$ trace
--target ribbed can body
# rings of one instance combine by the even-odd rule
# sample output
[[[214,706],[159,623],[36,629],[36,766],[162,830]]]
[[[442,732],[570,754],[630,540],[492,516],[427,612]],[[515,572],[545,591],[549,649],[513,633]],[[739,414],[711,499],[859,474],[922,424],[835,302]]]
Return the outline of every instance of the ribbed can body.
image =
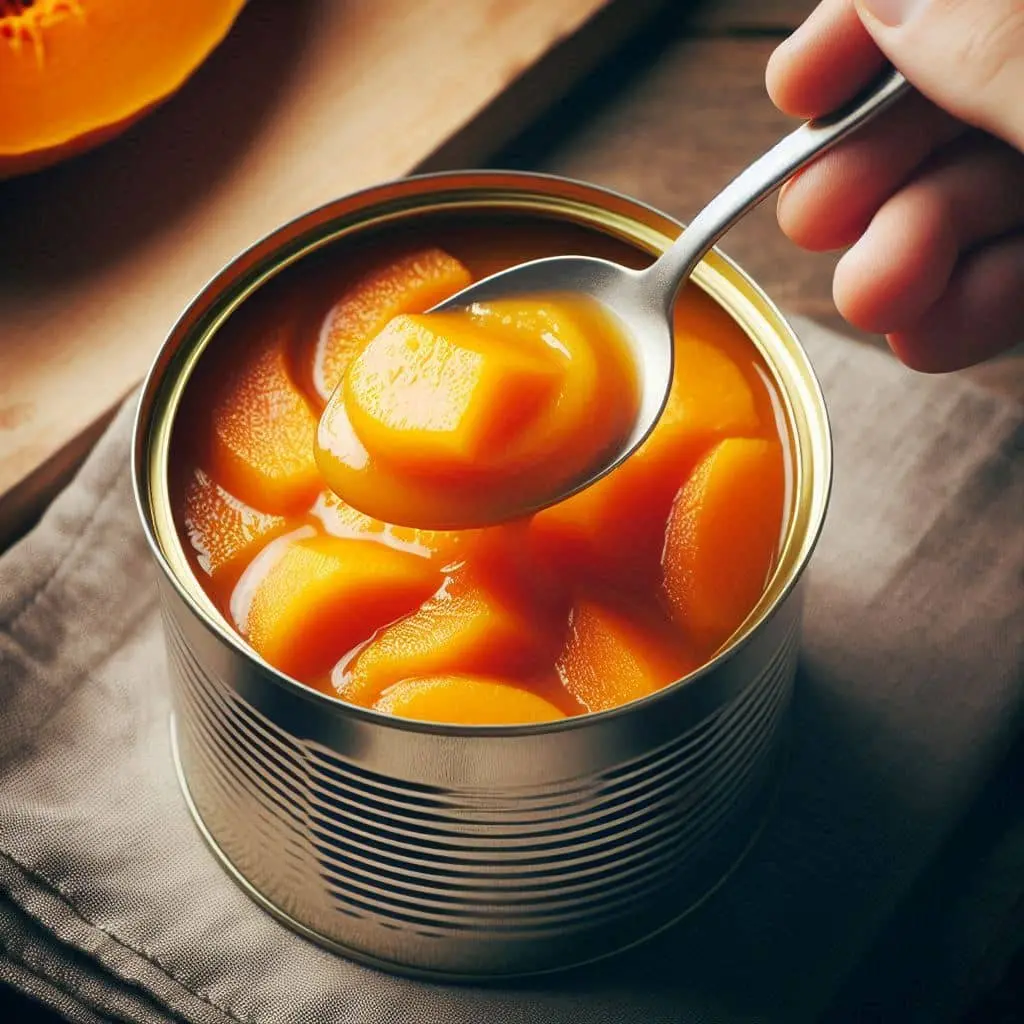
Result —
[[[542,727],[477,728],[411,724],[346,705],[297,685],[261,662],[200,606],[195,589],[171,556],[166,514],[161,529],[160,437],[161,381],[180,371],[182,340],[199,330],[217,296],[217,280],[178,327],[146,387],[136,440],[136,484],[142,512],[162,568],[161,595],[173,699],[175,751],[185,792],[200,828],[225,867],[252,896],[294,928],[340,951],[383,966],[435,976],[479,978],[549,971],[592,960],[634,944],[675,920],[711,892],[741,857],[761,826],[773,791],[796,668],[802,606],[802,571],[824,512],[828,486],[809,486],[807,467],[828,473],[826,421],[792,414],[819,392],[789,394],[794,433],[824,422],[824,436],[796,455],[795,504],[818,504],[793,517],[793,530],[811,531],[780,571],[786,572],[747,635],[700,673],[650,698],[609,712]],[[545,180],[518,175],[522,188],[542,188]],[[590,200],[606,193],[576,185]]]
[[[698,710],[686,690],[648,714],[625,715],[562,735],[483,737],[408,734],[378,722],[320,721],[315,730],[302,727],[307,709],[205,633],[190,628],[188,613],[175,594],[167,594],[164,608],[180,761],[196,810],[226,859],[266,900],[321,936],[364,956],[428,972],[463,975],[534,972],[593,958],[635,942],[678,916],[707,892],[736,859],[758,826],[791,691],[799,631],[799,592],[794,592],[759,642],[745,652],[754,670],[746,680],[707,680],[721,698]]]

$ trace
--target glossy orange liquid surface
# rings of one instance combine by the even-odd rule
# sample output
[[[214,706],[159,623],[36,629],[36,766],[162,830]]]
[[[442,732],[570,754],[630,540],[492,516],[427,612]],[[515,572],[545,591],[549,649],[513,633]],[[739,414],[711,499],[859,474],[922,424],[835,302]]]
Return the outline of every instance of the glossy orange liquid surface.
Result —
[[[222,326],[189,382],[172,441],[172,490],[177,521],[197,578],[234,627],[269,664],[317,690],[393,715],[451,724],[522,724],[605,710],[655,692],[699,667],[736,631],[762,595],[777,556],[787,501],[788,442],[773,384],[754,346],[730,316],[691,284],[683,290],[675,315],[677,378],[663,419],[639,452],[601,482],[528,519],[472,530],[432,529],[444,516],[422,515],[419,527],[393,525],[339,499],[327,485],[338,466],[315,452],[318,423],[332,395],[343,395],[348,428],[402,475],[344,471],[378,512],[407,499],[407,474],[419,472],[415,500],[466,502],[476,493],[489,509],[508,499],[510,480],[524,487],[549,486],[562,452],[586,461],[608,443],[635,409],[635,384],[612,332],[554,297],[527,308],[486,311],[487,316],[559,318],[581,359],[553,360],[543,350],[509,345],[514,331],[489,347],[464,335],[479,324],[445,325],[470,356],[444,356],[471,368],[450,388],[430,366],[419,394],[438,401],[405,405],[382,386],[430,320],[419,315],[472,280],[528,258],[564,253],[600,254],[639,266],[646,258],[622,245],[561,224],[496,220],[488,222],[431,221],[335,248],[281,274],[252,297]],[[574,414],[559,421],[554,395],[575,395]],[[469,357],[482,351],[495,361],[487,368]]]

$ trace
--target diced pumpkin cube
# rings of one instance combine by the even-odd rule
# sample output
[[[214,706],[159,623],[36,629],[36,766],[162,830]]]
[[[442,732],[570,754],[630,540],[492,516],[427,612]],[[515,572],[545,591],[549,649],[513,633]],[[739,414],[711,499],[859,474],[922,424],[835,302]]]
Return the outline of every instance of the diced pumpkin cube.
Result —
[[[210,414],[209,467],[211,476],[229,492],[261,511],[284,514],[308,508],[322,486],[314,456],[316,420],[304,397],[290,377],[287,353],[293,337],[290,321],[267,330],[244,351],[244,361],[231,370],[215,396]]]
[[[397,318],[352,362],[343,384],[326,407],[318,428],[316,458],[329,487],[359,509],[386,521],[449,529],[508,520],[544,503],[602,462],[627,436],[635,419],[637,399],[636,377],[629,352],[603,308],[588,300],[529,299],[477,304],[453,313]]]
[[[232,496],[202,470],[195,469],[185,489],[183,508],[183,524],[201,569],[214,579],[232,575],[258,547],[283,531],[287,521],[282,517],[259,512]]]
[[[348,665],[344,678],[338,681],[341,696],[354,703],[370,705],[386,687],[411,676],[457,673],[521,676],[542,665],[558,649],[553,631],[514,594],[483,578],[470,568],[447,577],[445,584],[414,613],[379,632]]]
[[[354,283],[333,306],[324,322],[313,360],[313,382],[316,391],[325,402],[334,391],[352,360],[372,338],[380,332],[392,318],[403,313],[422,313],[469,285],[472,281],[470,273],[459,261],[436,247],[408,254],[371,272]]]
[[[568,636],[556,666],[565,688],[590,712],[610,709],[653,693],[684,676],[697,667],[698,661],[668,625],[651,612],[626,611],[602,600],[584,596],[575,601],[570,617]]]
[[[779,442],[756,439],[727,439],[718,444],[701,462],[677,496],[668,521],[663,557],[664,593],[678,623],[710,653],[719,646],[740,626],[763,592],[778,549],[784,515],[785,481],[783,452]]]
[[[626,580],[640,588],[656,584],[665,521],[674,496],[704,452],[723,436],[745,436],[760,430],[760,420],[751,388],[738,366],[718,348],[696,337],[676,333],[676,368],[668,403],[651,436],[622,466],[586,490],[537,514],[533,520],[534,540],[546,557],[586,576],[609,582]]]
[[[404,680],[388,688],[372,706],[378,710],[403,718],[459,725],[513,725],[553,721],[567,717],[562,710],[533,692],[493,678],[458,675],[440,675]]]
[[[416,608],[438,585],[439,575],[426,559],[376,543],[314,535],[287,544],[254,586],[243,630],[254,649],[275,668],[308,682],[329,672],[336,662],[380,628]]]
[[[424,473],[470,471],[482,460],[507,447],[557,398],[564,371],[553,352],[537,338],[532,347],[487,331],[460,312],[396,317],[356,356],[332,401],[344,400],[353,428],[372,456]]]

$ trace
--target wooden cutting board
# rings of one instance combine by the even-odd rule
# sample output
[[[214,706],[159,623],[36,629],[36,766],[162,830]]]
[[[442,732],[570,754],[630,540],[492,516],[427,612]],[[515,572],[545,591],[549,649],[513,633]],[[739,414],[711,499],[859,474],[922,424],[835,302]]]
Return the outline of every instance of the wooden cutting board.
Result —
[[[423,167],[470,166],[522,128],[660,6],[650,0],[252,0],[227,40],[178,95],[120,139],[85,157],[34,176],[0,183],[0,549],[22,531],[73,472],[121,400],[140,380],[175,318],[206,280],[236,253],[284,221],[337,196]]]

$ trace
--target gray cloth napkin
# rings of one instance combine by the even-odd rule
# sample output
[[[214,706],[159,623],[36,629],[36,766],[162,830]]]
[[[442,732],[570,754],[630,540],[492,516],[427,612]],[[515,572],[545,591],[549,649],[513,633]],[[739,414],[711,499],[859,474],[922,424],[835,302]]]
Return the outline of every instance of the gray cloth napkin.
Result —
[[[1020,730],[1024,697],[1024,474],[1022,409],[958,379],[914,376],[883,354],[802,322],[801,331],[828,395],[836,436],[836,479],[830,519],[812,568],[803,656],[794,711],[794,745],[775,815],[747,862],[723,890],[680,926],[627,956],[567,976],[495,988],[433,985],[392,977],[348,962],[293,935],[257,908],[222,874],[188,818],[170,763],[165,669],[151,565],[131,500],[127,462],[131,409],[125,408],[78,477],[38,528],[0,560],[0,976],[78,1020],[246,1022],[515,1022],[798,1021],[819,1018],[892,922],[895,910],[977,798]],[[962,1000],[965,982],[1024,890],[1020,862],[1002,865],[998,893],[965,929],[949,961],[922,978],[922,999],[900,1009],[899,1020],[938,1019]],[[877,1002],[861,1019],[893,1019]],[[840,1008],[856,1019],[857,992]]]

